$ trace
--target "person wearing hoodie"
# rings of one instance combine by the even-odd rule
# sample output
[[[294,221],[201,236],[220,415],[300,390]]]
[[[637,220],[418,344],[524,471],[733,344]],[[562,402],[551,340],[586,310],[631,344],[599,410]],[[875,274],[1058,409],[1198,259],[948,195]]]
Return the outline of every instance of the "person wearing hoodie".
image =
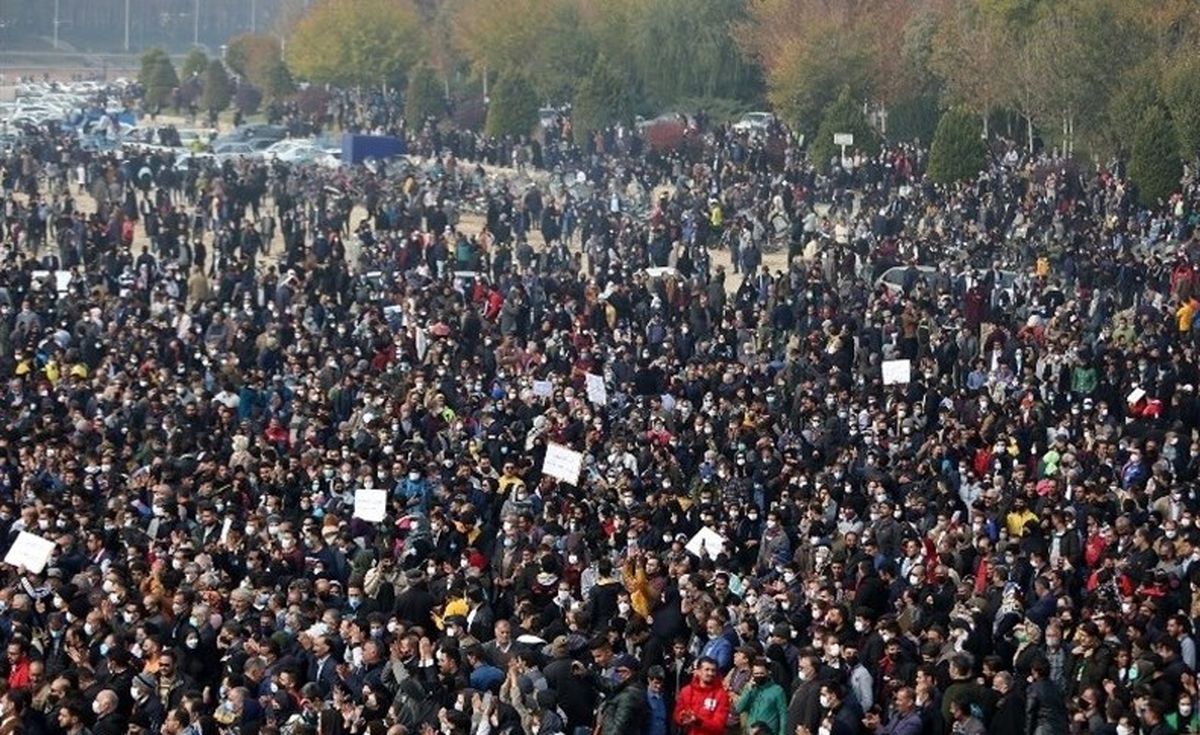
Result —
[[[710,658],[701,658],[698,663],[696,672],[691,683],[683,688],[676,703],[673,720],[685,735],[723,735],[725,730],[731,705],[730,699],[719,678],[717,662]]]

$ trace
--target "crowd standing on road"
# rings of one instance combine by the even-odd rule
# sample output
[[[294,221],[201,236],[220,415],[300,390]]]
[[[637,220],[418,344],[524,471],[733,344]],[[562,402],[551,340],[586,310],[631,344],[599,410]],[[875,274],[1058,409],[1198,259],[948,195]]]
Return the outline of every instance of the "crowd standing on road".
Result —
[[[1002,146],[975,180],[945,189],[924,178],[925,151],[901,144],[837,161],[823,174],[781,129],[759,138],[700,121],[683,153],[654,152],[631,130],[613,131],[549,164],[527,141],[488,143],[530,153],[528,174],[488,174],[461,135],[413,137],[422,158],[334,170],[237,159],[180,163],[164,151],[95,153],[49,133],[27,136],[2,158],[4,268],[0,275],[0,401],[0,552],[26,532],[54,542],[46,568],[2,567],[0,733],[537,735],[886,735],[1107,733],[1149,735],[1200,730],[1193,627],[1200,610],[1200,434],[1197,242],[1200,190],[1188,179],[1173,200],[1145,210],[1116,165],[1096,171]],[[551,446],[582,454],[580,481],[568,484],[543,470]],[[383,522],[357,518],[355,497],[364,488],[387,491]]]

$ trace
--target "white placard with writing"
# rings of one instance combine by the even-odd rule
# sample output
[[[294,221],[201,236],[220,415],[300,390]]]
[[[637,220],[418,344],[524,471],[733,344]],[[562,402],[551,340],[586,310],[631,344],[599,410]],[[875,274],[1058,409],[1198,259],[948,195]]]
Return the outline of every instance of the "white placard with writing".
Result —
[[[42,572],[45,568],[55,547],[55,543],[32,533],[21,531],[5,557],[4,562],[12,566],[23,567],[27,570],[36,574]]]
[[[902,359],[898,360],[887,360],[882,362],[882,380],[884,385],[901,384],[908,384],[911,380],[911,361],[907,359]]]
[[[387,508],[387,491],[383,489],[360,488],[355,491],[353,517],[370,522],[382,522],[386,516]]]
[[[706,553],[710,559],[715,559],[722,553],[725,543],[724,538],[713,530],[703,526],[686,544],[685,549],[693,555],[699,557]]]
[[[589,372],[586,376],[586,389],[588,400],[594,404],[603,405],[607,405],[607,392],[603,377]]]
[[[553,386],[550,380],[534,380],[532,386],[533,393],[535,397],[551,397],[553,394]]]
[[[579,478],[582,470],[583,454],[560,444],[551,442],[547,444],[547,448],[543,464],[542,473],[572,485],[578,485]]]

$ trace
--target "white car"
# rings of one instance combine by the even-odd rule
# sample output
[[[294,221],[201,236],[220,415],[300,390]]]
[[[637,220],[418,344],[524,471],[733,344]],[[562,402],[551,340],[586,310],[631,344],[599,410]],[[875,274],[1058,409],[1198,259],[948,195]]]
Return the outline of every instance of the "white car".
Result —
[[[772,112],[759,111],[745,113],[732,127],[735,131],[745,133],[766,133],[775,122],[776,118]]]
[[[284,163],[301,163],[315,158],[321,152],[312,141],[304,139],[285,139],[272,144],[263,151],[263,157],[269,160],[277,160]]]

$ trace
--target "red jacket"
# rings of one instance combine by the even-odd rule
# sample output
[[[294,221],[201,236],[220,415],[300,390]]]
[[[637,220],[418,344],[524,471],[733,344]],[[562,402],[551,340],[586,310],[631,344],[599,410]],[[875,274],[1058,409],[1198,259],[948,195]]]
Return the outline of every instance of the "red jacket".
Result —
[[[720,678],[715,678],[711,685],[705,686],[700,682],[698,677],[694,677],[691,684],[684,687],[680,693],[674,710],[674,723],[684,728],[683,715],[691,711],[697,718],[687,729],[688,735],[724,735],[726,728],[731,704],[729,695]]]
[[[28,657],[23,657],[11,666],[10,672],[7,681],[8,687],[12,689],[28,688],[31,684],[30,667],[31,661]]]

